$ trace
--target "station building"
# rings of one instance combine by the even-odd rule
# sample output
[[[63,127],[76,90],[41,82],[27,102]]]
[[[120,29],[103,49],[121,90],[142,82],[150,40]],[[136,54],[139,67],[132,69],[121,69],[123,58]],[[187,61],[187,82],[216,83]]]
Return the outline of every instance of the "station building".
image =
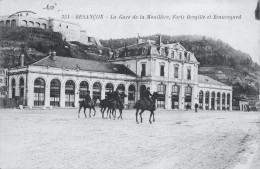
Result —
[[[63,107],[78,107],[79,103],[85,96],[87,90],[89,90],[92,98],[100,100],[105,98],[107,92],[114,91],[117,87],[121,92],[125,92],[127,96],[124,100],[124,105],[133,105],[136,101],[140,99],[143,92],[147,87],[151,87],[151,92],[159,92],[159,98],[156,104],[157,108],[162,109],[185,109],[188,104],[193,110],[195,103],[199,104],[199,109],[210,110],[232,110],[232,87],[228,86],[209,77],[198,74],[198,69],[199,63],[192,52],[188,51],[179,43],[163,44],[159,38],[159,42],[149,41],[142,42],[139,38],[137,44],[126,46],[115,51],[108,62],[81,59],[58,56],[53,52],[43,59],[27,66],[23,66],[23,54],[21,57],[21,67],[9,69],[8,74],[8,84],[9,98],[14,98],[16,95],[21,97],[25,106],[32,107],[48,107],[52,106]]]

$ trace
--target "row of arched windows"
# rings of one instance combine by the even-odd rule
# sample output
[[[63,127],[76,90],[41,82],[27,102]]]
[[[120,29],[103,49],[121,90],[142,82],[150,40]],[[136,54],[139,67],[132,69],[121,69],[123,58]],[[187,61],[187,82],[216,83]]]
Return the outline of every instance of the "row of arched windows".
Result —
[[[12,20],[5,20],[7,21],[1,20],[0,22],[0,26],[16,26],[16,20],[14,19]]]
[[[221,93],[219,92],[218,91],[216,95],[214,91],[212,93],[211,91],[211,96],[209,91],[206,91],[205,93],[202,91],[200,91],[199,94],[199,106],[201,110],[205,106],[206,111],[207,110],[213,109],[211,110],[220,110],[222,108],[222,110],[230,110],[230,93],[226,94],[227,93],[222,93],[222,100],[221,97]],[[205,102],[203,106],[203,100],[205,96]],[[222,107],[220,107],[221,103],[222,105]]]
[[[47,28],[47,24],[45,23],[36,22],[24,20],[21,21],[21,26],[35,27],[45,29]],[[17,26],[17,22],[14,18],[13,20],[5,20],[7,21],[1,20],[0,22],[0,26]]]
[[[45,96],[46,84],[44,79],[42,78],[37,78],[34,82],[34,106],[41,106],[45,105]],[[53,106],[60,106],[60,102],[61,84],[60,80],[56,79],[52,79],[50,83],[50,105]],[[68,80],[65,84],[65,106],[68,107],[74,107],[75,105],[75,82],[72,80]],[[89,89],[89,85],[87,81],[82,81],[79,86],[79,100],[83,100],[85,97]],[[95,82],[93,85],[93,93],[92,98],[98,99],[101,100],[101,92],[102,86],[99,82]],[[130,104],[134,104],[135,102],[135,92],[136,90],[134,85],[130,85],[128,89],[129,94],[128,95],[128,99]],[[105,94],[106,96],[108,92],[113,92],[115,89],[113,84],[111,83],[107,83],[105,87]],[[20,78],[20,97],[24,97],[24,82],[23,78]],[[11,84],[12,91],[12,95],[13,99],[15,97],[15,93],[16,85],[15,79],[12,79]],[[119,90],[119,92],[125,92],[125,87],[123,84],[119,84],[117,87]]]

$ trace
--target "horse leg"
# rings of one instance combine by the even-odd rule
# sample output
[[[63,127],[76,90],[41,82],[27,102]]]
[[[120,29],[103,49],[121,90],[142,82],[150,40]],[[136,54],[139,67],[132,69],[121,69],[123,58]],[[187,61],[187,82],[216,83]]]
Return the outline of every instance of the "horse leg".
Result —
[[[94,113],[93,118],[96,114],[96,112],[95,107],[91,108],[94,110]]]
[[[152,112],[154,111],[150,111],[150,115],[149,122],[152,123],[151,120],[151,118],[153,114]]]
[[[116,117],[116,109],[114,107],[112,110],[112,115],[114,121]],[[115,113],[115,114],[114,115],[114,113]]]
[[[82,106],[80,106],[79,109],[78,114],[78,118],[80,118],[80,113]]]
[[[138,115],[139,109],[136,109],[136,120],[137,124],[139,124],[138,119]]]
[[[142,111],[138,114],[140,114],[141,122],[141,124],[143,119],[142,118],[142,113],[146,110],[140,110]]]
[[[89,108],[89,115],[91,118],[91,108]]]
[[[108,114],[110,119],[111,117],[111,109],[109,107],[107,110],[107,117],[105,118],[108,118]]]
[[[86,119],[87,117],[85,112],[86,110],[86,108],[84,106],[84,113]]]
[[[104,118],[104,113],[106,109],[106,108],[107,107],[103,108],[102,113],[101,111],[102,115],[103,120]]]
[[[120,114],[118,118],[119,120],[120,116],[122,120],[122,109],[119,109]]]

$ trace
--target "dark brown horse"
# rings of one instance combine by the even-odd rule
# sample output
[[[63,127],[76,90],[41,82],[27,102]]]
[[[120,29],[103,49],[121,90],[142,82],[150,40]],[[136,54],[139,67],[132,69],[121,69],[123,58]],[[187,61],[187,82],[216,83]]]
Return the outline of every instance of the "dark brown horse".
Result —
[[[117,118],[116,117],[116,109],[118,109],[120,113],[119,118],[118,116],[118,120],[120,117],[122,120],[122,110],[124,109],[124,105],[121,105],[118,101],[114,99],[112,100],[108,100],[104,99],[103,101],[102,99],[102,105],[100,106],[101,108],[102,118],[104,118],[104,110],[105,112],[106,108],[108,108],[107,112],[107,116],[108,118],[108,113],[110,110],[110,117],[112,113],[113,119]],[[121,99],[128,96],[124,93],[121,93],[119,98],[122,103],[123,103],[123,100]]]
[[[112,114],[115,120],[116,116],[116,109],[118,109],[120,114],[118,118],[119,120],[119,118],[123,119],[122,116],[122,110],[124,109],[124,105],[122,104],[122,105],[118,102],[120,101],[114,100],[110,103],[112,104],[109,104],[109,110],[111,107],[112,111]],[[127,97],[127,96],[124,92],[120,94],[120,99],[121,103],[123,103],[123,98],[126,97]]]
[[[149,122],[152,123],[151,118],[153,115],[153,122],[155,122],[154,113],[155,109],[156,111],[155,103],[158,98],[158,93],[156,92],[154,92],[152,96],[150,101],[146,99],[142,100],[138,100],[135,105],[134,107],[136,110],[136,120],[137,124],[139,124],[138,119],[138,114],[139,110],[141,110],[139,114],[140,114],[141,124],[142,122],[142,113],[146,110],[150,111],[150,115]]]
[[[84,108],[84,112],[86,119],[87,117],[85,112],[87,107],[88,109],[89,107],[89,115],[91,118],[91,109],[95,110],[94,111],[94,113],[93,118],[95,116],[96,112],[95,107],[96,103],[96,99],[92,99],[88,104],[87,101],[83,100],[84,101],[80,101],[78,114],[78,118],[80,118],[80,114],[81,108]]]
[[[107,108],[107,117],[105,118],[108,118],[108,113],[110,113],[109,116],[110,119],[111,117],[113,105],[112,101],[111,101],[107,99],[104,99],[100,101],[100,108],[102,109],[100,109],[102,116],[103,120],[104,118],[104,113]]]

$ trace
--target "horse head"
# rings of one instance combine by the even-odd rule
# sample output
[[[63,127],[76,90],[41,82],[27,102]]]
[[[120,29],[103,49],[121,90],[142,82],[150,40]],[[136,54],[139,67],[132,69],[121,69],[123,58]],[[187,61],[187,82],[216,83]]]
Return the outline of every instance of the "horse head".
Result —
[[[151,98],[153,100],[157,100],[159,96],[160,95],[156,92],[154,92]]]
[[[123,92],[119,95],[122,97],[127,97],[127,95]]]

